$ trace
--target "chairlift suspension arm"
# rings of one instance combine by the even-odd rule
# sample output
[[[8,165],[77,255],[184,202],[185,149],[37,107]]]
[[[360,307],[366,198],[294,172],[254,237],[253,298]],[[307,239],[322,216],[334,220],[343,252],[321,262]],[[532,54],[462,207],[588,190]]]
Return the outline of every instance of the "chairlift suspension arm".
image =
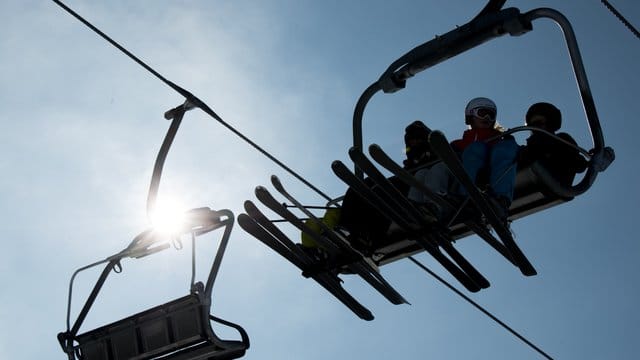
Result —
[[[169,150],[181,123],[185,110],[181,109],[174,116],[160,149],[155,162],[150,185],[147,201],[147,215],[149,218],[155,209],[159,185],[165,160]]]

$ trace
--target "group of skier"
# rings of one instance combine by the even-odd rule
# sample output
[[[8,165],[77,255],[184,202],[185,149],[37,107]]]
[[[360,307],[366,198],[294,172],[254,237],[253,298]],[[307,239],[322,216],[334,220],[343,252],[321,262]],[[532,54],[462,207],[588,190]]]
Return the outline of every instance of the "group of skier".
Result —
[[[561,128],[562,118],[560,110],[550,103],[542,102],[531,105],[525,116],[525,125],[542,131],[534,131],[523,146],[518,145],[513,136],[503,134],[504,130],[497,121],[497,106],[490,98],[478,97],[469,101],[465,109],[465,123],[468,127],[460,138],[451,142],[451,146],[459,156],[468,175],[483,189],[497,216],[506,222],[513,197],[517,170],[539,161],[559,183],[565,186],[571,186],[575,175],[586,170],[587,162],[575,148],[566,144],[577,144],[572,137],[565,133],[555,133]],[[413,173],[415,177],[433,192],[445,198],[451,203],[462,208],[458,216],[478,216],[477,212],[470,203],[465,201],[467,194],[465,188],[457,183],[446,165],[431,151],[428,138],[431,131],[422,121],[415,121],[405,128],[406,158],[403,163],[405,169]],[[345,195],[338,225],[349,232],[352,245],[359,247],[369,247],[384,240],[393,227],[392,223],[370,206],[350,188]],[[434,221],[446,222],[452,214],[439,206],[419,190],[411,187],[392,177],[390,181],[415,204],[423,208],[426,217],[432,217]],[[558,141],[558,137],[566,142]]]

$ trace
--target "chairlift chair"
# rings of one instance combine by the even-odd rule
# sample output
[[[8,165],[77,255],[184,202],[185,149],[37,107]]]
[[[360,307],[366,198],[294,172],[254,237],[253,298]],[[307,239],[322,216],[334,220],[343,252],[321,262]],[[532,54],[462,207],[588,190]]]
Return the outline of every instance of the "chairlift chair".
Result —
[[[509,211],[509,220],[512,221],[566,202],[587,191],[594,182],[598,173],[604,171],[615,158],[614,150],[605,146],[603,134],[573,29],[567,18],[557,11],[549,8],[540,8],[524,13],[515,8],[500,9],[506,1],[491,1],[473,20],[447,33],[416,47],[392,63],[376,82],[369,86],[358,100],[353,117],[353,136],[354,148],[363,149],[362,122],[365,107],[374,94],[381,90],[385,93],[392,93],[405,88],[407,80],[422,71],[483,43],[504,35],[519,36],[533,30],[532,21],[542,18],[548,18],[556,22],[563,32],[593,143],[593,147],[590,151],[580,148],[576,148],[589,158],[589,165],[583,178],[575,185],[560,184],[539,162],[523,169],[519,169],[516,178],[514,198]],[[385,245],[373,250],[379,256],[378,261],[383,264],[420,252],[422,248],[413,241],[401,240],[397,243]],[[453,224],[450,229],[453,240],[464,237],[473,233],[463,224]],[[541,131],[531,127],[521,126],[509,130],[507,134],[523,131]],[[365,176],[356,165],[354,172],[361,177]]]
[[[447,33],[416,47],[393,62],[381,76],[363,92],[356,104],[353,119],[353,146],[348,152],[355,164],[353,172],[340,161],[333,161],[332,171],[372,208],[406,232],[405,236],[395,237],[384,243],[374,244],[353,244],[344,252],[357,255],[341,258],[335,249],[343,246],[346,239],[354,240],[340,228],[330,229],[307,210],[315,206],[304,207],[285,192],[277,180],[273,186],[321,229],[321,233],[315,233],[301,224],[302,220],[286,210],[287,204],[278,204],[261,185],[255,189],[258,199],[304,233],[315,238],[321,248],[330,248],[329,262],[312,254],[305,254],[273,224],[276,220],[269,220],[248,200],[247,214],[240,214],[240,225],[248,232],[301,269],[303,276],[311,276],[360,317],[366,320],[374,319],[372,314],[344,291],[337,275],[353,273],[346,270],[352,260],[359,264],[366,262],[383,265],[426,250],[472,293],[489,286],[489,282],[452,246],[451,242],[476,233],[528,277],[537,272],[515,242],[509,230],[491,211],[491,207],[477,190],[473,200],[482,210],[482,215],[491,220],[491,226],[500,239],[493,235],[485,225],[475,220],[433,225],[422,219],[423,212],[402,196],[363,153],[362,122],[366,105],[376,92],[393,93],[404,88],[408,79],[437,64],[502,35],[520,36],[532,30],[534,19],[550,18],[560,26],[564,35],[593,142],[593,149],[575,148],[590,160],[585,175],[577,184],[561,184],[539,162],[518,171],[515,186],[515,197],[508,214],[508,220],[514,220],[571,200],[590,189],[598,173],[604,171],[614,159],[614,150],[605,146],[601,128],[575,37],[569,21],[560,13],[553,9],[541,8],[522,13],[516,8],[501,9],[506,0],[490,0],[483,10],[469,22]],[[415,179],[380,150],[374,155],[377,145],[372,144],[369,151],[376,161],[401,178],[405,184],[415,183]],[[385,286],[376,288],[396,305],[405,302],[394,300],[392,287],[385,282]],[[344,197],[329,199],[324,208],[336,208]],[[532,127],[523,126],[511,129],[507,133],[522,131],[543,131]],[[374,191],[364,180],[365,171],[381,193]],[[438,145],[447,138],[438,135]],[[448,155],[448,165],[455,163]],[[450,227],[445,232],[441,225]]]
[[[192,279],[190,294],[138,313],[104,326],[76,335],[80,327],[110,272],[120,268],[120,260],[126,257],[140,258],[168,248],[166,239],[149,230],[142,233],[124,250],[102,262],[107,264],[72,328],[58,334],[58,339],[64,352],[68,354],[69,360],[112,360],[135,359],[198,360],[220,360],[235,359],[243,356],[250,343],[247,333],[241,326],[210,315],[212,288],[230,235],[234,220],[233,212],[226,210],[213,211],[207,208],[200,208],[189,211],[191,221],[184,230],[192,235],[192,246],[195,246],[195,237],[219,228],[224,227],[224,232],[205,285]],[[230,327],[239,332],[241,340],[223,340],[216,335],[211,325],[211,320]],[[195,262],[195,248],[191,259]],[[88,267],[78,269],[74,275]]]

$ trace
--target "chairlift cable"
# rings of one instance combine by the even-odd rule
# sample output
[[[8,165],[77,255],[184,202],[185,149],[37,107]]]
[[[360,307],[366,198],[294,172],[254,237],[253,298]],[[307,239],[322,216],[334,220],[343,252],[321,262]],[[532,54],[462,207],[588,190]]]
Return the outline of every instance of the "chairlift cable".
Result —
[[[554,359],[551,357],[542,350],[528,340],[495,316],[454,287],[449,283],[418,261],[412,256],[408,256],[407,258],[419,267],[465,300],[479,310],[489,317],[508,331],[521,340],[540,354],[550,360]]]
[[[601,0],[601,1],[607,9],[623,23],[636,37],[640,39],[640,32],[628,21],[624,18],[622,14],[618,11],[606,0]]]
[[[303,183],[313,190],[328,201],[333,199],[327,195],[305,179],[243,134],[227,123],[206,104],[190,92],[182,88],[164,77],[129,51],[63,3],[59,0],[51,0],[58,5],[112,45],[118,49],[145,69],[181,95],[185,98],[187,102],[198,107],[216,120],[222,125],[246,142],[276,164]]]

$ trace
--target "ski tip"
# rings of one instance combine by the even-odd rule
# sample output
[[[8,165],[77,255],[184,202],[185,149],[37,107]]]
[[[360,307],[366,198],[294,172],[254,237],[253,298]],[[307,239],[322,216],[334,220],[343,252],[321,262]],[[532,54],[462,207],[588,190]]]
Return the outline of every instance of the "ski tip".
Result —
[[[362,154],[362,150],[358,147],[353,146],[349,148],[348,153],[350,156]]]
[[[336,169],[344,168],[346,167],[342,161],[338,160],[334,160],[331,164],[331,168],[335,170]]]
[[[278,190],[284,189],[284,188],[279,178],[275,175],[271,175],[271,182],[274,187]]]
[[[237,219],[238,223],[242,229],[251,234],[252,234],[251,229],[253,226],[257,225],[253,219],[248,215],[243,213],[242,213],[238,215]]]
[[[258,196],[260,194],[267,194],[268,192],[268,190],[263,186],[260,185],[255,187],[254,193]]]
[[[268,190],[268,189],[262,186],[257,186],[255,189],[255,194],[258,199],[259,200],[263,203],[267,202],[276,201],[275,199]]]
[[[526,277],[538,275],[536,270],[531,264],[527,264],[527,266],[520,266],[521,273],[526,276],[528,276]]]
[[[247,214],[241,213],[237,216],[238,221],[240,222],[244,222],[248,220],[249,216]]]
[[[244,208],[248,213],[256,209],[258,209],[257,208],[253,202],[249,200],[246,200],[244,203]]]

